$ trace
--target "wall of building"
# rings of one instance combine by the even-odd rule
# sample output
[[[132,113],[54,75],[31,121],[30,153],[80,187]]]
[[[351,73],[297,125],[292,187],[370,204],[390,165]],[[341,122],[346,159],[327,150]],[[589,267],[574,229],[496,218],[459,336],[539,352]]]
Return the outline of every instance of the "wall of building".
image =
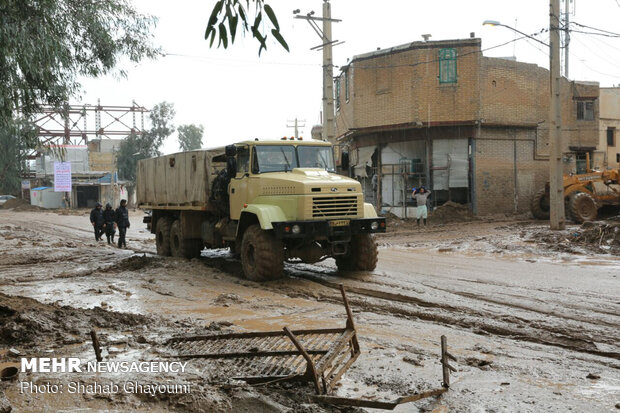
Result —
[[[477,118],[478,110],[478,69],[480,52],[480,39],[465,39],[461,40],[432,42],[418,42],[353,57],[352,61],[341,75],[340,107],[336,115],[337,137],[352,129],[381,125],[436,122],[457,123],[464,120],[471,121]],[[457,83],[439,83],[439,50],[453,47],[457,52]],[[344,89],[345,75],[349,77],[349,100],[347,103]]]
[[[597,153],[602,159],[594,163],[596,167],[598,163],[602,165],[601,169],[608,168],[620,168],[620,88],[600,88],[600,120],[599,141],[597,149]],[[607,146],[607,132],[608,128],[615,128],[614,135],[614,146]]]
[[[537,141],[535,129],[498,127],[481,127],[480,138],[474,141],[473,156],[475,157],[473,174],[475,183],[474,202],[477,214],[481,215],[502,212],[512,212],[523,213],[529,211],[531,195],[543,188],[548,179],[549,173],[549,165],[547,160],[540,158],[535,149]]]
[[[549,89],[549,71],[536,65],[496,58],[483,57],[481,62],[480,83],[481,112],[480,116],[484,123],[492,125],[518,125],[538,128],[538,138],[543,145],[538,149],[547,156],[549,127],[548,123],[550,98]],[[563,153],[573,152],[575,148],[594,148],[598,143],[599,89],[598,83],[568,81],[562,77],[561,86],[562,101],[561,106]],[[594,100],[594,120],[577,120],[577,102],[589,99]]]

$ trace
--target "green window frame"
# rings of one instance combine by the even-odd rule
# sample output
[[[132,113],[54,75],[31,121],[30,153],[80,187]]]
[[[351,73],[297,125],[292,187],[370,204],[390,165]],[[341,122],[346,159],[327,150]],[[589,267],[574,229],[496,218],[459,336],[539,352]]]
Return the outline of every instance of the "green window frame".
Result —
[[[341,84],[340,77],[339,77],[335,79],[335,106],[337,111],[340,107],[340,103],[341,89],[340,91]]]
[[[457,53],[456,49],[452,48],[445,48],[439,50],[439,83],[457,83]]]
[[[349,102],[350,98],[349,91],[349,73],[347,69],[344,73],[345,81],[345,101],[348,102]]]

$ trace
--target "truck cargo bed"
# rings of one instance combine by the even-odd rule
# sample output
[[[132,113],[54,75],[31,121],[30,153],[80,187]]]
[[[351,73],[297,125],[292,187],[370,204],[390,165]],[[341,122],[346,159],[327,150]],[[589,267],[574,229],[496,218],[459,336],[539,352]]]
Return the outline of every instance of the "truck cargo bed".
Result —
[[[225,163],[220,155],[223,155],[223,149],[215,150],[199,150],[172,154],[138,161],[137,170],[137,206],[144,209],[171,209],[204,210],[208,209],[208,204],[211,184],[220,169],[225,168]]]

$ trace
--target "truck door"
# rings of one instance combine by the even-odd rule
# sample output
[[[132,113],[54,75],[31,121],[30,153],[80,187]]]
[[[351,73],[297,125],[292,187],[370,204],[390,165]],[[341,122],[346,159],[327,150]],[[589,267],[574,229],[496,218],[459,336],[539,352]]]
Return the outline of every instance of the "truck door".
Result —
[[[247,203],[248,193],[248,185],[250,162],[250,152],[248,146],[239,146],[237,149],[237,155],[236,159],[237,163],[237,169],[236,176],[232,177],[229,186],[230,214],[231,219],[236,220],[240,218],[240,214],[244,204]]]

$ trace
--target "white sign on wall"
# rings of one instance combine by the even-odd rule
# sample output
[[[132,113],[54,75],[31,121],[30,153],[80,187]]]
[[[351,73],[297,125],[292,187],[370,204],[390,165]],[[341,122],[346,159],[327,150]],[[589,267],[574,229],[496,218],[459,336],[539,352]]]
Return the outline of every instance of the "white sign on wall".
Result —
[[[54,162],[54,192],[71,192],[71,162]]]

